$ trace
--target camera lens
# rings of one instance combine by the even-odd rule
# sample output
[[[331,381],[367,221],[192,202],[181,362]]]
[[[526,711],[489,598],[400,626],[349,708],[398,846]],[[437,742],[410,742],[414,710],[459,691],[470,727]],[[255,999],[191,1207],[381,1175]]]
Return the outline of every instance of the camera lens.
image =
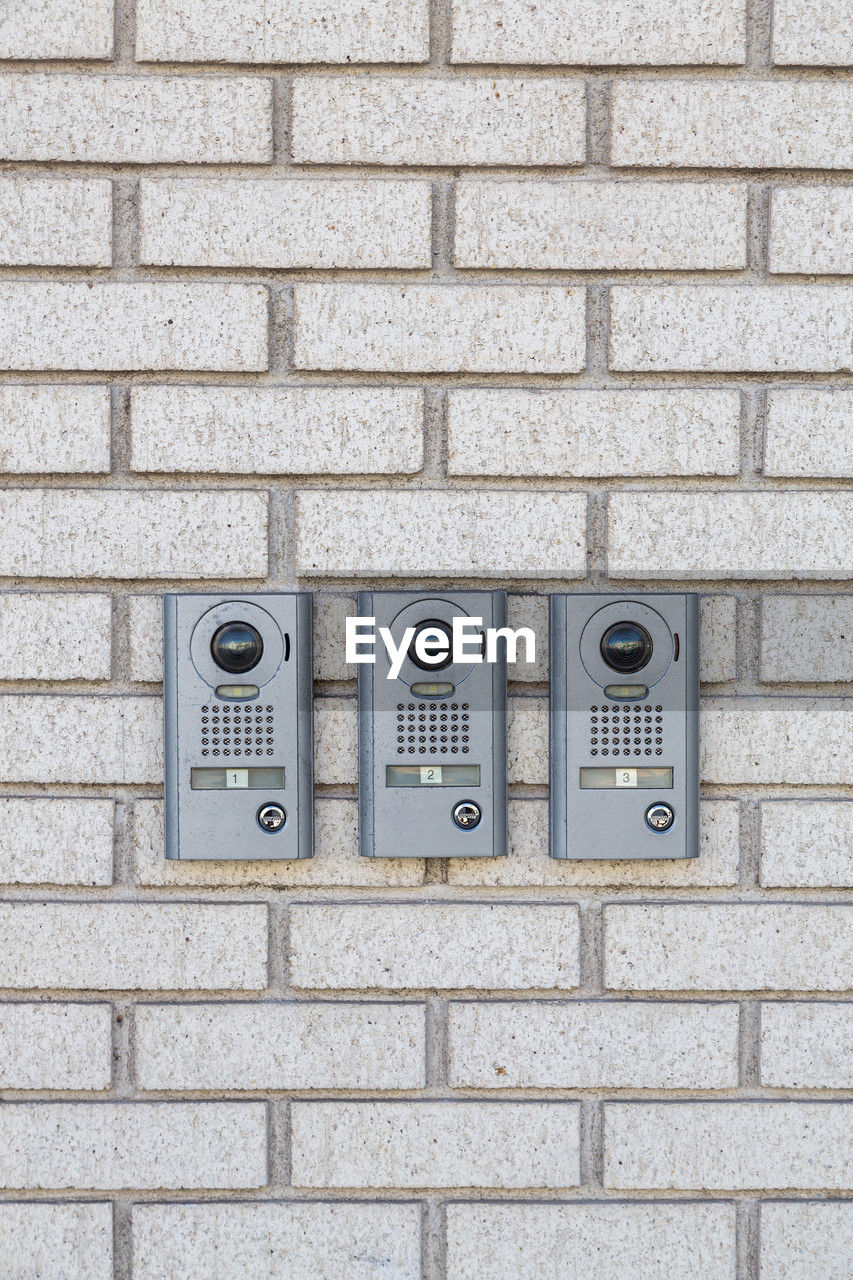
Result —
[[[248,623],[240,621],[225,623],[215,633],[211,642],[211,653],[218,666],[229,673],[237,674],[248,672],[257,665],[263,654],[263,641],[258,631]]]
[[[408,657],[418,668],[425,671],[436,672],[444,669],[452,663],[452,630],[446,623],[440,620],[430,619],[418,624],[408,651]],[[425,640],[422,646],[428,657],[423,659],[417,654],[416,645],[419,637],[425,631],[437,632],[446,636],[446,644],[436,637]]]
[[[636,672],[647,664],[652,655],[653,645],[651,637],[644,627],[635,622],[621,621],[608,628],[601,640],[600,650],[605,663],[615,671],[626,674]]]

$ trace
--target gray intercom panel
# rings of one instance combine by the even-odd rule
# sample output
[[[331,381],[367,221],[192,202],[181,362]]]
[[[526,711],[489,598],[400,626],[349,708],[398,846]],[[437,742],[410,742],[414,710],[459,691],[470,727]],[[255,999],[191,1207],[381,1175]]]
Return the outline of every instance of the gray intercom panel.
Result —
[[[550,781],[551,855],[561,859],[652,859],[698,857],[699,766],[698,761],[698,596],[690,594],[576,594],[551,596]]]
[[[497,644],[496,662],[455,662],[443,650],[451,640],[454,618],[481,619],[475,628],[471,623],[466,651],[485,655],[485,629],[505,626],[506,597],[504,592],[360,592],[359,615],[389,629],[398,647],[408,627],[415,629],[397,678],[388,678],[392,662],[384,644],[376,645],[376,663],[359,665],[359,791],[360,853],[365,856],[414,858],[498,856],[506,854],[506,652],[502,641]],[[431,646],[422,635],[422,659],[414,646],[422,632],[435,632]]]
[[[306,592],[244,595],[168,594],[164,596],[165,805],[166,857],[172,859],[291,859],[311,857],[313,850],[312,638],[312,599]]]

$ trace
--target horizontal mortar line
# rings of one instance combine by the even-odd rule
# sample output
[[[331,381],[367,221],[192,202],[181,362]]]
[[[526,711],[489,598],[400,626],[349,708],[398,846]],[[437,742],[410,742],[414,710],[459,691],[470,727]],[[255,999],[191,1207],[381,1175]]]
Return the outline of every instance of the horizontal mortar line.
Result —
[[[853,280],[853,274],[820,270],[771,274],[756,281],[754,270],[745,262],[738,266],[633,267],[568,265],[548,266],[518,262],[493,265],[452,264],[450,277],[435,275],[431,266],[403,266],[375,264],[362,266],[329,266],[186,262],[144,262],[131,268],[85,264],[0,264],[0,282],[79,284],[86,281],[102,284],[131,284],[146,285],[170,283],[274,285],[308,283],[330,285],[425,285],[449,289],[463,285],[473,289],[515,286],[521,291],[562,286],[579,288],[588,283],[618,287],[741,285],[758,283],[767,287],[797,284],[815,288],[846,288]]]
[[[853,1091],[846,1089],[743,1089],[735,1087],[677,1087],[621,1088],[617,1086],[588,1088],[578,1087],[515,1086],[508,1089],[440,1086],[419,1089],[319,1088],[259,1088],[219,1087],[215,1089],[186,1088],[169,1090],[138,1088],[133,1095],[105,1091],[63,1090],[25,1090],[3,1087],[3,1103],[19,1103],[46,1106],[54,1102],[74,1104],[214,1103],[289,1101],[315,1103],[338,1102],[367,1103],[459,1103],[483,1102],[484,1106],[503,1103],[546,1103],[555,1105],[592,1100],[603,1102],[673,1103],[678,1102],[813,1102],[849,1105],[853,1100]]]

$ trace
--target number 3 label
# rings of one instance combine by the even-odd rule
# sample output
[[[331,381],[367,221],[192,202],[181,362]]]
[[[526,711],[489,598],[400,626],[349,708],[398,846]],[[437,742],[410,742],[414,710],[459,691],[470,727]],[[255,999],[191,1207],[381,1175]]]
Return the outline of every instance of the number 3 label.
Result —
[[[637,784],[637,769],[616,769],[616,786],[621,787],[636,788]]]

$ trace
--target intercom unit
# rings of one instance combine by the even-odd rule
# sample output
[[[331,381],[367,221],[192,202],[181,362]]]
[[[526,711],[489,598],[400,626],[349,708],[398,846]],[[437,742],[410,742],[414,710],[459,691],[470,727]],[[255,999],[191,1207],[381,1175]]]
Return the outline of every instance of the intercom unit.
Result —
[[[312,647],[312,599],[306,592],[244,595],[168,594],[164,596],[165,804],[166,857],[174,859],[291,859],[311,857],[313,849]]]
[[[551,769],[551,853],[553,857],[577,859],[637,859],[686,858],[698,856],[698,596],[690,594],[575,594],[551,596]]]
[[[362,622],[373,620],[377,632],[384,627],[399,656],[394,669],[388,644],[376,644],[375,663],[363,661],[358,670],[360,853],[366,856],[416,858],[498,856],[506,854],[506,653],[503,641],[487,646],[486,631],[505,626],[506,597],[504,592],[438,592],[426,593],[359,593],[358,604]]]

